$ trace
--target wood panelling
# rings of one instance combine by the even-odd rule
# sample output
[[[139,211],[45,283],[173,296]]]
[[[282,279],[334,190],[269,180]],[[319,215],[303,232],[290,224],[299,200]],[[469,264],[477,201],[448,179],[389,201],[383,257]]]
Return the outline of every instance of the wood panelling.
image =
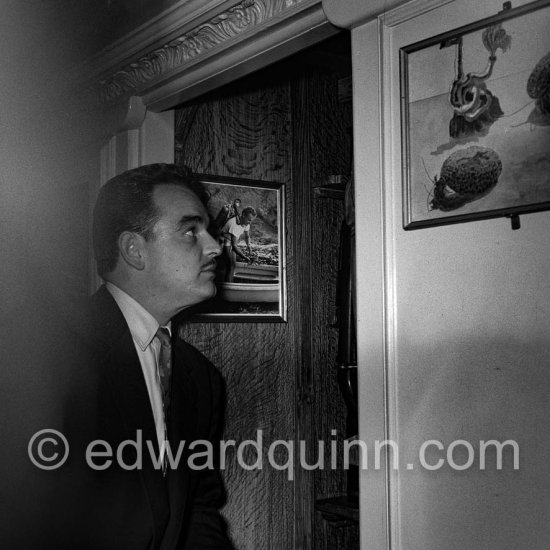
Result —
[[[290,182],[291,133],[290,120],[289,85],[274,84],[262,88],[257,76],[223,89],[227,95],[213,94],[207,99],[178,110],[176,117],[176,157],[179,161],[187,163],[193,170],[211,174],[263,180]],[[255,89],[248,92],[246,82]]]
[[[330,442],[335,439],[340,443],[346,435],[346,409],[338,387],[336,376],[336,358],[338,342],[338,331],[331,326],[335,321],[336,301],[336,288],[341,224],[344,214],[344,201],[317,197],[312,192],[312,187],[325,182],[330,175],[351,173],[351,139],[349,129],[351,117],[351,105],[338,103],[338,83],[334,75],[308,72],[293,83],[293,129],[295,133],[295,152],[300,158],[295,160],[294,183],[307,191],[310,201],[310,223],[304,225],[309,228],[311,247],[308,253],[312,267],[309,271],[311,294],[308,298],[310,340],[309,344],[311,357],[307,371],[302,373],[303,378],[307,377],[312,389],[309,426],[304,426],[311,450],[309,463],[315,463],[318,455],[318,441],[325,441],[325,469],[311,471],[313,494],[308,500],[308,512],[312,514],[310,506],[318,499],[343,494],[346,487],[346,473],[340,469],[335,470],[330,467]],[[313,513],[311,524],[312,539],[307,548],[318,550],[358,548],[358,529],[354,526],[338,528],[327,523],[319,513]]]
[[[180,108],[176,113],[176,162],[187,164],[196,172],[286,183],[286,218],[288,297],[288,323],[186,323],[182,328],[184,338],[204,352],[222,372],[227,384],[227,396],[225,440],[256,439],[258,429],[263,430],[264,459],[270,443],[277,439],[307,442],[309,463],[316,461],[318,439],[325,439],[329,448],[332,428],[342,437],[345,431],[345,409],[336,382],[336,358],[337,332],[330,325],[333,320],[340,223],[344,212],[341,201],[315,198],[311,189],[330,174],[349,173],[351,147],[346,129],[351,119],[350,106],[337,103],[337,80],[334,76],[298,71],[284,62],[277,67],[268,69]],[[247,471],[237,466],[235,451],[228,450],[224,475],[228,496],[224,512],[236,547],[243,550],[357,548],[356,532],[329,527],[314,509],[315,499],[344,493],[345,474],[333,471],[309,472],[296,467],[294,481],[287,481],[287,473],[266,466],[260,471]]]
[[[212,95],[193,105],[179,109],[176,118],[176,161],[188,164],[195,172],[291,183],[290,155],[291,143],[289,85],[278,85],[265,87],[243,83],[224,89],[223,94]],[[257,430],[263,430],[265,454],[271,441],[293,439],[295,430],[294,412],[296,359],[292,344],[297,324],[291,313],[287,324],[218,323],[206,324],[189,324],[184,327],[184,337],[205,353],[221,371],[227,385],[226,427],[223,439],[241,441],[256,438]],[[286,473],[267,467],[259,471],[246,471],[237,465],[235,451],[227,450],[227,466],[224,475],[228,498],[224,513],[237,549],[264,549],[293,548],[294,496],[292,482],[286,481]],[[292,284],[294,265],[289,257],[288,303],[295,302],[296,292]],[[287,185],[287,216],[292,216],[292,189]],[[293,247],[293,235],[287,234],[287,248]]]
[[[312,194],[310,189],[311,175],[310,159],[312,144],[310,140],[310,114],[307,103],[307,78],[292,79],[291,90],[291,111],[293,138],[292,170],[294,191],[294,208],[297,215],[289,220],[289,225],[296,238],[293,252],[297,267],[295,274],[299,298],[294,304],[294,316],[299,326],[299,340],[294,342],[296,354],[300,361],[296,374],[296,414],[295,441],[305,441],[310,449],[314,434],[313,401],[314,397],[313,378],[313,351],[312,328],[314,324],[312,301],[313,292],[312,281],[312,271],[316,268],[312,264]],[[295,505],[296,547],[302,549],[312,548],[313,532],[312,518],[314,511],[313,472],[299,468],[295,483]]]

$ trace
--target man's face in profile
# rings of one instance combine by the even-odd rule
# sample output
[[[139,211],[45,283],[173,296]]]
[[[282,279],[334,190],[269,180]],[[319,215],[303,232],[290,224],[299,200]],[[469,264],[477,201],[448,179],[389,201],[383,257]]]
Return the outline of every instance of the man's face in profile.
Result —
[[[166,184],[155,188],[153,199],[160,217],[153,228],[153,235],[145,244],[144,248],[147,259],[146,265],[149,293],[177,311],[212,297],[216,291],[214,281],[216,264],[215,258],[220,252],[220,247],[207,230],[209,221],[207,212],[197,196],[187,188]]]

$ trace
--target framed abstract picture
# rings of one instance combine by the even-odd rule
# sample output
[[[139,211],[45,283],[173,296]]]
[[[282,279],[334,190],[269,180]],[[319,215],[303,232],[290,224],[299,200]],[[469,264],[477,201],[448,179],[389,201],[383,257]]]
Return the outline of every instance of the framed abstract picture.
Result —
[[[507,3],[500,13],[469,25],[401,48],[400,61],[403,180],[403,226],[408,229],[505,216],[516,217],[520,214],[550,209],[550,1],[541,0],[512,9]]]
[[[211,220],[210,232],[219,242],[222,252],[217,259],[216,282],[217,292],[214,298],[194,308],[191,321],[281,322],[286,321],[286,268],[284,219],[284,184],[278,183],[198,174],[198,178],[208,195],[207,209]]]

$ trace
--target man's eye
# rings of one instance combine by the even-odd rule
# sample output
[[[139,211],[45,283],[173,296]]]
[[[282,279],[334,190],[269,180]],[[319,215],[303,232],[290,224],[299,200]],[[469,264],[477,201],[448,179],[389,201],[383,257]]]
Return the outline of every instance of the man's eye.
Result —
[[[184,233],[187,236],[196,236],[196,228],[192,228],[185,230]]]

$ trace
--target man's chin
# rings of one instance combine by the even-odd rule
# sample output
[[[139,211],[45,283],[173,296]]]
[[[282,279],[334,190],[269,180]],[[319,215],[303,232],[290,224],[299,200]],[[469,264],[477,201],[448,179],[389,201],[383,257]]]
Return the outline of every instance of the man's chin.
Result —
[[[216,296],[217,292],[217,287],[213,280],[209,285],[205,285],[205,288],[200,290],[202,290],[201,294],[198,298],[196,303],[199,303],[210,299]]]
[[[213,280],[208,282],[203,282],[200,286],[196,286],[191,289],[191,288],[186,289],[185,296],[185,301],[187,302],[183,308],[187,308],[195,306],[201,303],[209,300],[214,297],[217,293],[217,289],[216,285]]]
[[[201,304],[208,301],[216,296],[217,292],[216,286],[213,282],[208,289],[202,288],[194,293],[192,300],[188,300],[186,305],[180,308],[177,314],[183,313],[183,315],[192,315],[196,310],[195,308]]]
[[[212,289],[210,294],[207,299],[209,299],[215,297],[217,293],[217,286],[213,281],[212,285]]]

